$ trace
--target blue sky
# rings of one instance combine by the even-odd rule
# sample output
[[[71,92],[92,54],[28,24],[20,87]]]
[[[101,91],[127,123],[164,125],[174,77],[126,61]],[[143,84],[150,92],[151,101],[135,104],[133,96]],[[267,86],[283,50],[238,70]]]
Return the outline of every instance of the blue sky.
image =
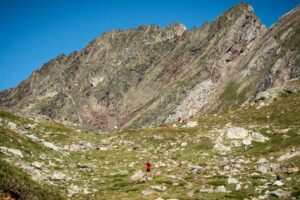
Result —
[[[15,86],[23,80],[27,79],[33,71],[40,67],[46,62],[62,53],[68,54],[75,50],[80,50],[96,37],[102,33],[114,29],[125,29],[139,26],[140,24],[166,26],[174,22],[180,22],[184,24],[189,28],[193,26],[199,27],[206,21],[212,21],[223,12],[241,1],[235,0],[140,0],[38,0],[0,0],[0,90]],[[254,9],[256,13],[264,24],[268,27],[274,23],[280,16],[289,11],[299,4],[300,0],[246,0]]]

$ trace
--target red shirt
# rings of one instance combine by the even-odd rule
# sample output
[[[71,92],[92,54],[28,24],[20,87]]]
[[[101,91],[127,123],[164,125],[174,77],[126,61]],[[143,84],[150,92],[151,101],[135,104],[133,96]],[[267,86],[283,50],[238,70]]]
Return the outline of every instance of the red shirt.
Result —
[[[151,164],[149,163],[144,164],[146,165],[146,169],[149,170],[150,170],[151,166]]]

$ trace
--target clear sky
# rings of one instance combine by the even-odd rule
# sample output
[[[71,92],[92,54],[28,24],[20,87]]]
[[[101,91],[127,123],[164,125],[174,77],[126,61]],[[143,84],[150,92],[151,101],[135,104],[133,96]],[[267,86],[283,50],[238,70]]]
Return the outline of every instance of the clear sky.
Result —
[[[187,28],[194,26],[198,27],[206,21],[212,21],[218,16],[226,10],[239,2],[238,0],[128,0],[0,0],[0,90],[15,86],[23,80],[27,79],[33,71],[40,67],[46,62],[62,53],[68,54],[75,50],[80,50],[96,37],[102,33],[114,29],[125,29],[139,26],[140,24],[166,26],[174,22],[180,22],[186,25]],[[278,18],[298,5],[300,0],[246,0],[242,2],[247,2],[252,5],[256,13],[264,24],[268,27],[274,23]]]

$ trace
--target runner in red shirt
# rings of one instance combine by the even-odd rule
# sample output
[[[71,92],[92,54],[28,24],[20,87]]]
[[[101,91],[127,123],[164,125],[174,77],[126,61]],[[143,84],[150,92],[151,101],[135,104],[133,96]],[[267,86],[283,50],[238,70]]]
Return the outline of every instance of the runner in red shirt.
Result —
[[[151,176],[151,171],[150,173],[151,169],[151,164],[148,160],[146,164],[145,162],[147,174],[149,176]]]

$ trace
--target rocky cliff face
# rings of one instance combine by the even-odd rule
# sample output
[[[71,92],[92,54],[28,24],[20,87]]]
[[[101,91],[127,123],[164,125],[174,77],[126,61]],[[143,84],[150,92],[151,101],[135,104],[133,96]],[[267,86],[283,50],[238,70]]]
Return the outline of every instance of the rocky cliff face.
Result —
[[[184,25],[176,23],[164,28],[143,25],[138,28],[120,31],[116,30],[102,34],[81,51],[59,56],[44,65],[16,87],[0,93],[0,106],[10,110],[26,114],[47,116],[56,120],[80,124],[90,127],[104,129],[111,129],[115,127],[138,126],[157,124],[176,119],[180,116],[186,118],[201,114],[222,111],[240,103],[253,100],[258,93],[264,91],[270,87],[282,84],[288,80],[300,76],[299,52],[300,42],[300,10],[299,6],[283,17],[269,30],[264,27],[249,5],[242,3],[230,9],[211,23],[206,23],[199,29],[186,30]]]

